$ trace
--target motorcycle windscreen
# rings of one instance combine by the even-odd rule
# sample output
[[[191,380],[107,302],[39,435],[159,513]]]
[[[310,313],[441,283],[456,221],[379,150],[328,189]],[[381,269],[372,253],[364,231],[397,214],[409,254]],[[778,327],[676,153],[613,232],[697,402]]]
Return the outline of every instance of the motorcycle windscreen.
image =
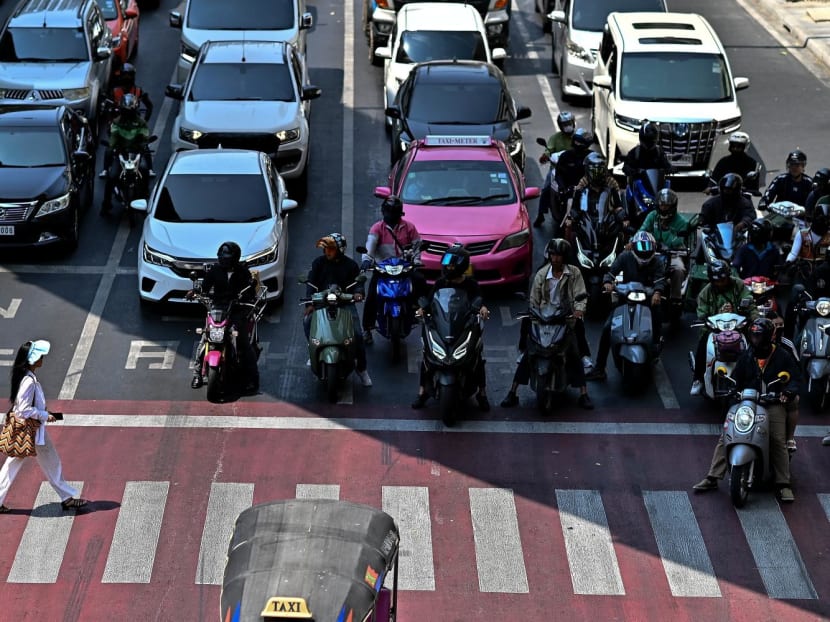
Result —
[[[440,335],[456,337],[461,334],[471,307],[471,303],[465,291],[451,287],[440,289],[436,291],[431,304],[431,314]]]
[[[724,253],[724,257],[731,258],[734,238],[734,224],[730,222],[725,223],[718,223],[717,226],[718,231]]]
[[[650,186],[649,191],[652,196],[656,197],[659,191],[664,186],[663,176],[664,178],[663,172],[659,169],[645,169],[644,175],[648,185]]]

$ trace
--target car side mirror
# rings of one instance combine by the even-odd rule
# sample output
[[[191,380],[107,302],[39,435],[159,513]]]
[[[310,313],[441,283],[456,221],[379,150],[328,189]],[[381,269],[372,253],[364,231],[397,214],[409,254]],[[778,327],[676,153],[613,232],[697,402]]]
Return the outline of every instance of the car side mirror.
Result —
[[[612,81],[610,76],[606,75],[593,75],[593,86],[596,87],[610,90],[612,85]]]
[[[147,212],[148,207],[148,203],[146,199],[136,199],[130,202],[130,208],[136,211],[141,212]]]
[[[132,19],[138,17],[139,13],[138,12],[135,8],[131,7],[126,10],[125,15],[126,19]]]
[[[309,29],[313,27],[313,15],[309,12],[304,12],[301,17],[300,29]]]
[[[391,59],[392,55],[392,50],[391,46],[386,46],[382,47],[375,48],[374,54],[376,58],[383,59]]]
[[[165,96],[175,100],[183,100],[183,93],[184,89],[182,84],[168,84],[165,89]]]
[[[385,108],[385,115],[391,118],[396,119],[401,119],[401,114],[400,109],[396,106],[390,106]]]
[[[547,18],[554,22],[565,24],[567,23],[567,19],[565,11],[560,10],[556,10],[547,14]]]
[[[281,202],[280,213],[281,216],[286,214],[286,213],[295,209],[299,206],[298,201],[286,198]]]
[[[541,189],[539,187],[531,186],[524,189],[523,195],[523,199],[526,200],[534,199],[539,197],[541,193]]]
[[[392,195],[392,189],[387,186],[379,186],[374,188],[374,196],[378,198],[385,199]]]
[[[519,120],[525,119],[531,117],[532,113],[530,108],[526,106],[519,106],[517,110],[516,119]]]
[[[503,48],[498,47],[491,50],[491,58],[493,62],[499,61],[507,58],[507,51]]]
[[[734,77],[733,80],[734,87],[736,91],[744,90],[750,86],[750,82],[749,78],[743,77]]]
[[[183,21],[181,12],[177,11],[171,11],[169,15],[169,24],[172,28],[181,29],[182,27]]]
[[[303,87],[302,92],[301,98],[303,101],[307,101],[315,99],[320,97],[322,93],[322,88],[312,85]]]

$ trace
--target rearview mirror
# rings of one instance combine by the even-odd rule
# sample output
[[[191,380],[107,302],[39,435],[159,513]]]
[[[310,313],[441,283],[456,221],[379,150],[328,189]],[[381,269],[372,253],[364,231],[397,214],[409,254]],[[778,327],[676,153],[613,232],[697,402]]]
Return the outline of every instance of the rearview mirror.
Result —
[[[546,149],[547,149],[547,142],[544,138],[538,137],[535,140],[536,144]]]
[[[172,28],[181,29],[182,27],[182,16],[181,12],[177,11],[171,11],[169,15],[169,24]]]

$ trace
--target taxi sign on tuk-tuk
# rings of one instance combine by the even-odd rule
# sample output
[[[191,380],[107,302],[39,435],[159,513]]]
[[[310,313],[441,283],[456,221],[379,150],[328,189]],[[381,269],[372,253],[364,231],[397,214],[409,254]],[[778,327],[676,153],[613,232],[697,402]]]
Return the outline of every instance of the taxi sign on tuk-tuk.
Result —
[[[313,617],[309,611],[305,599],[294,597],[273,597],[269,599],[261,613],[261,617],[265,619],[278,619],[282,618],[297,619],[312,619]]]
[[[424,140],[424,144],[429,147],[450,147],[454,146],[469,147],[488,147],[492,145],[492,137],[485,135],[427,135]]]

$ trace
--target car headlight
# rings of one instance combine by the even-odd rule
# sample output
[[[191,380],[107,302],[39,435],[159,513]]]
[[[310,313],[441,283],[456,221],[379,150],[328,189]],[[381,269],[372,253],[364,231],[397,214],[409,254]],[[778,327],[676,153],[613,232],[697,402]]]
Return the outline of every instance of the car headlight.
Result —
[[[300,128],[298,127],[287,130],[283,130],[276,132],[275,136],[283,143],[297,141],[300,137]]]
[[[505,251],[514,248],[520,247],[526,244],[530,238],[530,229],[524,229],[506,236],[498,247],[497,252]]]
[[[567,43],[567,50],[569,55],[589,63],[593,63],[593,58],[589,50],[587,50],[580,45],[572,41]]]
[[[65,209],[70,205],[71,193],[68,193],[56,198],[45,201],[37,211],[35,218],[39,218],[45,216],[58,212]]]
[[[735,131],[739,129],[741,125],[742,118],[740,117],[736,117],[724,120],[718,123],[718,129],[723,133],[730,133]]]
[[[830,312],[830,301],[826,300],[819,300],[816,304],[816,311],[819,315],[823,316],[827,316]]]
[[[444,349],[433,339],[431,331],[428,331],[427,333],[429,345],[433,355],[440,359],[444,359],[446,357],[446,353]]]
[[[745,433],[750,430],[754,422],[755,415],[752,409],[747,406],[741,406],[736,410],[735,417],[735,426],[736,430],[742,433]]]
[[[253,254],[243,259],[249,267],[261,266],[273,263],[277,261],[278,253],[278,245],[275,245],[258,253]]]
[[[641,120],[615,113],[614,118],[616,125],[621,128],[634,132],[638,132],[641,125]]]
[[[82,88],[66,89],[63,90],[64,98],[71,101],[87,99],[90,95],[90,91],[89,87],[80,87]]]
[[[168,267],[172,265],[174,261],[174,258],[168,255],[159,252],[151,248],[145,243],[143,247],[143,259],[145,263],[161,266]]]
[[[181,55],[182,59],[189,63],[193,63],[198,53],[198,50],[191,47],[183,43],[182,42],[181,49]]]
[[[179,137],[183,140],[194,143],[204,135],[202,131],[181,126],[179,130]]]
[[[463,358],[467,353],[467,349],[469,345],[471,339],[472,333],[468,332],[466,337],[464,341],[454,350],[453,355],[453,359],[459,360]]]

